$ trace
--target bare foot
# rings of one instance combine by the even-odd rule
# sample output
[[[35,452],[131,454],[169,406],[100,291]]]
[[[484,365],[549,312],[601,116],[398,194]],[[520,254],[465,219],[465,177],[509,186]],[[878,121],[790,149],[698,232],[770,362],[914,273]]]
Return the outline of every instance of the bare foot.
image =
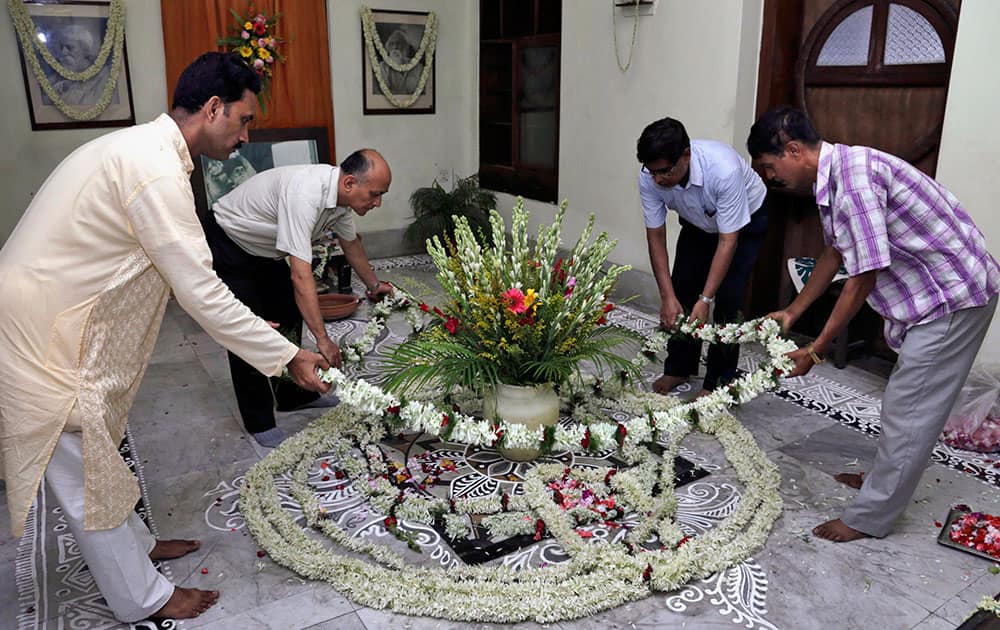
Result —
[[[871,537],[869,535],[854,529],[844,523],[838,518],[824,523],[813,528],[812,533],[818,537],[834,542],[847,542],[863,538]]]
[[[652,390],[656,393],[666,395],[678,386],[688,381],[688,377],[683,377],[667,375],[665,374],[654,381],[652,385]]]
[[[835,480],[848,486],[855,489],[861,489],[863,482],[864,472],[856,473],[849,473],[845,472],[834,475]]]
[[[167,560],[179,558],[200,548],[200,541],[194,540],[157,540],[154,547],[149,555],[151,560]]]
[[[165,605],[149,618],[154,619],[185,619],[197,617],[216,603],[219,597],[219,591],[207,591],[190,588],[175,587],[173,593]]]

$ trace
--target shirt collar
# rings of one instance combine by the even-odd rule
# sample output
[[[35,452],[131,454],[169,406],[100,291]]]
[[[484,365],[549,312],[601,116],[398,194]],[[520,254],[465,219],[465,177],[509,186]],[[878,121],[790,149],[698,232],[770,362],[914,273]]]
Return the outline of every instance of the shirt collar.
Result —
[[[700,159],[700,153],[696,149],[696,145],[692,142],[690,146],[689,173],[688,183],[682,188],[686,189],[692,185],[701,187],[703,184],[703,172]]]
[[[192,157],[186,141],[175,120],[166,113],[161,113],[153,122],[162,129],[167,136],[177,152],[182,162],[183,169],[188,176],[190,176],[194,168]]]
[[[830,175],[832,168],[834,146],[824,141],[821,145],[817,169],[817,178],[814,187],[814,192],[817,204],[826,207],[830,207]]]
[[[330,209],[337,207],[340,169],[336,166],[332,166],[330,172],[330,178],[328,184],[328,188],[324,207]]]

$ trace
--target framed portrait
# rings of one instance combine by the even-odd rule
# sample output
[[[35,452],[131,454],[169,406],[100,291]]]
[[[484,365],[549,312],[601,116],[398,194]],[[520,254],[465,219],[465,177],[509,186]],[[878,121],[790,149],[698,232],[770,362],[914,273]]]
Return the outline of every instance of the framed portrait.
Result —
[[[258,172],[272,168],[289,165],[330,163],[329,147],[327,143],[327,131],[325,127],[270,129],[250,130],[250,141],[232,154],[227,160],[221,161],[204,156],[196,160],[191,180],[198,214],[205,214],[215,201]]]
[[[433,114],[435,110],[435,58],[432,62],[429,76],[421,94],[410,107],[397,107],[384,94],[374,72],[381,72],[387,87],[395,97],[407,97],[415,93],[425,66],[423,60],[406,72],[396,71],[380,60],[378,67],[373,67],[364,40],[364,28],[362,27],[363,114],[367,115],[376,114],[396,115],[403,114]],[[372,9],[377,36],[393,60],[398,64],[405,64],[412,60],[421,43],[429,14],[424,12],[396,11]]]
[[[33,130],[128,126],[136,123],[128,68],[127,51],[123,45],[121,64],[111,88],[114,53],[109,54],[103,67],[94,77],[83,81],[77,81],[65,78],[55,71],[38,50],[24,51],[18,37],[18,48]],[[32,21],[36,36],[60,64],[72,71],[79,72],[92,66],[108,33],[110,2],[72,1],[51,2],[25,3],[25,7]],[[89,110],[102,99],[106,89],[112,89],[107,107],[91,120],[76,120],[62,112],[40,85],[31,61],[26,59],[26,54],[34,56],[46,80],[62,102],[76,110]]]

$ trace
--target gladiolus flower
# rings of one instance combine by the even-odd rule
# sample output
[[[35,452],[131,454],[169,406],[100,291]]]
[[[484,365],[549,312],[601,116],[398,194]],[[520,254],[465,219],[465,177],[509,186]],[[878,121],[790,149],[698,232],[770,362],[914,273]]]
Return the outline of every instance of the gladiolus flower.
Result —
[[[450,334],[454,335],[457,331],[459,321],[453,317],[449,317],[444,325]]]
[[[425,303],[420,303],[419,307],[422,311],[426,313],[430,312],[430,310],[429,306]]]

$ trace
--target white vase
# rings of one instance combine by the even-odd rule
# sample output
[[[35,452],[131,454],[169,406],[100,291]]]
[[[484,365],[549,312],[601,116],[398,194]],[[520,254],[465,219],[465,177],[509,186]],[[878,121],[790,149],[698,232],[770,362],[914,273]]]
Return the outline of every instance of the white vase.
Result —
[[[485,418],[502,420],[510,424],[521,424],[531,431],[539,427],[555,426],[559,421],[560,401],[551,384],[546,384],[531,386],[519,386],[500,383],[485,396],[483,409]],[[515,461],[529,461],[538,457],[541,450],[532,448],[500,448],[498,452],[506,458]]]

